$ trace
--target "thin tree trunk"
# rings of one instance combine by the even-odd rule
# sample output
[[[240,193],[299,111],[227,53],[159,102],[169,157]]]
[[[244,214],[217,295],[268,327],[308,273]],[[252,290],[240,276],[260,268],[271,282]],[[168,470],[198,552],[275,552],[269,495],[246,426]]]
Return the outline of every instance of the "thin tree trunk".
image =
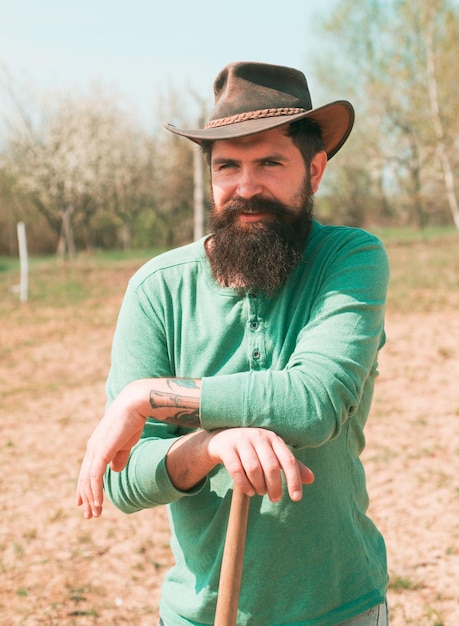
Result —
[[[132,226],[130,221],[126,219],[123,223],[121,227],[121,238],[123,249],[124,251],[128,251],[132,249]]]
[[[436,73],[433,40],[433,26],[435,18],[435,9],[431,7],[428,23],[425,41],[427,66],[427,70],[429,97],[433,125],[437,143],[436,149],[442,166],[447,198],[449,206],[456,228],[459,229],[459,209],[458,200],[455,191],[454,175],[445,145],[445,139],[442,121],[441,120],[436,77]]]
[[[72,207],[66,207],[62,214],[62,224],[57,249],[57,254],[60,256],[68,256],[68,258],[73,259],[76,257],[76,249],[72,224],[71,219],[73,211]]]

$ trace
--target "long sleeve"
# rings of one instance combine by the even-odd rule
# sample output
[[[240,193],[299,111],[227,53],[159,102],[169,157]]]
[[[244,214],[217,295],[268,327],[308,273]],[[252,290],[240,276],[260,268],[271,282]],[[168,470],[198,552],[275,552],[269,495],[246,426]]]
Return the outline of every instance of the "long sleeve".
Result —
[[[106,385],[108,405],[128,383],[137,379],[175,376],[175,369],[173,361],[170,357],[170,344],[167,339],[162,307],[161,282],[155,280],[155,265],[148,264],[132,278],[128,286],[119,315],[112,347],[112,362]],[[107,468],[104,483],[105,490],[111,501],[125,513],[130,513],[143,509],[169,503],[187,495],[192,495],[200,489],[184,493],[176,489],[170,480],[165,463],[165,459],[169,448],[178,437],[190,430],[148,419],[141,440],[132,450],[127,466],[122,472],[115,472]],[[153,281],[154,298],[149,298],[144,287],[144,280]]]

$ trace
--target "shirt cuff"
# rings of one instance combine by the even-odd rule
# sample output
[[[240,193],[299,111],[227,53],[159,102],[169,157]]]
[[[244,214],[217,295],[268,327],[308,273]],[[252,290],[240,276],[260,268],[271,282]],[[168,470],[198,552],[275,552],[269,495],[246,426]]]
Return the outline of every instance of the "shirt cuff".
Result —
[[[206,477],[191,489],[187,491],[182,491],[176,488],[170,478],[166,466],[166,457],[169,449],[176,439],[155,440],[155,456],[157,460],[156,464],[152,457],[150,445],[145,445],[142,449],[138,450],[138,456],[136,466],[136,478],[139,489],[155,505],[167,504],[180,499],[185,496],[191,496],[201,492],[207,481]]]

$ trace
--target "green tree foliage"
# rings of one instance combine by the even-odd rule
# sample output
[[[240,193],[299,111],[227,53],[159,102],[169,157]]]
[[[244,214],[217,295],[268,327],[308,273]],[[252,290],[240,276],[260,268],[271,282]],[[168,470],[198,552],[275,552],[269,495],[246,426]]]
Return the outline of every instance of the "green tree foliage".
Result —
[[[152,178],[152,159],[144,136],[110,94],[96,88],[87,95],[63,95],[45,103],[34,117],[19,106],[20,115],[9,127],[4,150],[3,169],[8,175],[18,196],[29,202],[45,217],[50,228],[58,238],[57,251],[73,257],[76,251],[75,229],[80,230],[80,238],[86,239],[85,244],[90,246],[92,234],[91,223],[110,205],[112,213],[126,229],[143,206],[145,187]]]
[[[0,168],[0,223],[8,224],[9,234],[14,232],[18,218],[33,226],[27,230],[35,234],[35,224],[46,222],[48,231],[53,233],[58,254],[74,256],[78,247],[94,247],[169,246],[191,240],[193,235],[193,178],[191,145],[160,128],[155,137],[139,124],[135,116],[112,94],[96,85],[86,94],[76,93],[30,100],[39,103],[34,110],[22,104],[23,100],[10,90],[17,113],[9,118],[1,141]],[[11,251],[12,233],[0,246]],[[176,97],[172,94],[174,105],[182,110]]]
[[[455,182],[458,176],[457,143],[459,124],[457,109],[459,86],[455,76],[457,72],[455,59],[459,58],[459,11],[457,3],[450,0],[420,0],[414,3],[409,0],[342,0],[324,26],[340,53],[327,56],[319,71],[321,81],[325,76],[330,91],[347,93],[356,105],[357,121],[355,132],[346,149],[346,159],[339,161],[334,177],[333,197],[338,184],[346,205],[354,196],[352,189],[366,190],[368,201],[365,213],[377,221],[392,219],[424,227],[428,223],[453,221],[459,227]],[[358,206],[344,206],[344,215],[358,212]]]

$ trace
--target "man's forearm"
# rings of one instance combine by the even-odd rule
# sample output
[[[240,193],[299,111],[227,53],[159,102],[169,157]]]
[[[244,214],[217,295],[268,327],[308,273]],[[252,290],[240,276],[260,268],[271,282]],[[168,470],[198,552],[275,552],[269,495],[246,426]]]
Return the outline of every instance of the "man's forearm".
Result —
[[[166,378],[160,378],[150,380],[149,402],[153,417],[158,420],[191,428],[198,428],[200,424],[199,408],[200,406],[200,380],[196,379]]]
[[[88,442],[79,477],[76,501],[77,505],[83,505],[85,518],[97,517],[102,513],[103,493],[103,476],[109,463],[113,471],[121,472],[126,466],[132,447],[139,441],[145,426],[145,421],[149,418],[190,428],[200,427],[199,413],[200,399],[200,380],[162,378],[160,379],[142,379],[131,382],[122,390],[111,404],[93,432]]]
[[[205,431],[195,431],[176,440],[167,453],[166,462],[166,467],[170,478],[175,487],[182,491],[188,491],[194,487],[205,478],[208,474],[218,463],[209,457],[207,445],[209,438],[211,434]]]

